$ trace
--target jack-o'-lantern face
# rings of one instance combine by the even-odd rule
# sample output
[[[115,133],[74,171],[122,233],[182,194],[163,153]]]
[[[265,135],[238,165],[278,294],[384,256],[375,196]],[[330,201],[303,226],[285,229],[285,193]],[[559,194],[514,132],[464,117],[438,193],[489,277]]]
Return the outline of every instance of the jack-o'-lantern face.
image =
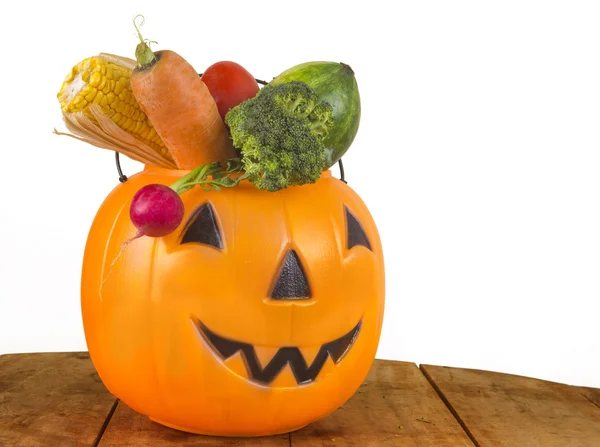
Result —
[[[339,363],[351,347],[360,332],[362,318],[347,332],[335,339],[329,340],[320,345],[309,347],[317,350],[314,358],[306,359],[300,347],[276,343],[271,345],[271,351],[276,350],[271,358],[260,360],[257,354],[257,349],[264,349],[268,346],[256,346],[245,341],[232,339],[226,334],[226,330],[220,331],[211,329],[199,318],[193,318],[199,333],[215,355],[225,362],[237,354],[242,356],[245,366],[245,377],[253,383],[264,385],[270,385],[286,366],[289,366],[297,384],[309,384],[317,379],[329,358],[335,365]],[[278,306],[293,306],[294,302],[302,301],[306,304],[313,299],[313,293],[306,272],[295,249],[290,248],[284,255],[277,270],[273,272],[270,287],[264,291],[264,304]],[[218,250],[224,250],[222,231],[210,201],[198,207],[192,214],[182,233],[180,244],[193,243],[210,246]],[[371,245],[361,225],[348,208],[344,207],[345,223],[344,227],[346,249],[350,250],[356,246],[361,246],[371,251]]]
[[[145,183],[172,183],[172,172],[150,168],[117,188],[102,206],[91,229],[84,261],[82,299],[85,332],[91,357],[104,383],[112,392],[136,410],[163,424],[199,433],[231,435],[259,435],[290,431],[332,412],[356,391],[369,369],[376,352],[383,313],[383,257],[376,227],[361,199],[343,183],[325,173],[316,184],[290,188],[274,193],[259,191],[247,182],[229,190],[206,192],[198,188],[181,195],[187,212],[179,229],[164,238],[144,238],[134,241],[117,258],[122,243],[135,233],[125,211],[134,192]]]

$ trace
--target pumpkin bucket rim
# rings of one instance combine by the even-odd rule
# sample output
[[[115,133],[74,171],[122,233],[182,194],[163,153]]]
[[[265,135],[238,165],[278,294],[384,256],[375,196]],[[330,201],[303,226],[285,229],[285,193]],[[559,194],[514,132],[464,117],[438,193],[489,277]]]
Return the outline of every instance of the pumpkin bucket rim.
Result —
[[[181,177],[191,172],[191,169],[184,170],[178,169],[174,169],[164,168],[149,164],[145,164],[144,167],[143,172],[149,174],[154,174],[158,175],[165,176]],[[331,169],[326,169],[321,172],[320,178],[328,178],[332,177]]]

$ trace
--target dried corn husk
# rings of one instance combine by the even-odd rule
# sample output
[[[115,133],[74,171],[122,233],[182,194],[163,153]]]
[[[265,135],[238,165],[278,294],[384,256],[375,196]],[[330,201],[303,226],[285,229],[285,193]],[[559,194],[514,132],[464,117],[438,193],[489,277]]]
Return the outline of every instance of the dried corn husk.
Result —
[[[163,148],[164,154],[148,144],[148,140],[122,128],[107,115],[99,104],[92,102],[86,105],[85,110],[62,107],[62,116],[69,133],[59,132],[55,129],[55,134],[70,136],[94,146],[118,152],[142,163],[170,169],[176,169],[176,165],[168,152]],[[135,68],[136,62],[131,59],[102,52],[98,57],[111,64],[116,65],[115,69],[127,73]],[[128,81],[129,73],[125,79]],[[156,145],[154,141],[150,144]],[[138,107],[134,101],[134,106]]]

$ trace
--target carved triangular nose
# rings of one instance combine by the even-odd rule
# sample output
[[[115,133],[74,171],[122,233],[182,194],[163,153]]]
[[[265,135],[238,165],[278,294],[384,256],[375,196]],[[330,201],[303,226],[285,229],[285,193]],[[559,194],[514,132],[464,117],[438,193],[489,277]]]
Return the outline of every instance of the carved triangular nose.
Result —
[[[294,250],[290,250],[287,254],[280,270],[279,276],[275,285],[271,293],[271,299],[278,300],[304,300],[312,298],[306,277],[298,256]]]

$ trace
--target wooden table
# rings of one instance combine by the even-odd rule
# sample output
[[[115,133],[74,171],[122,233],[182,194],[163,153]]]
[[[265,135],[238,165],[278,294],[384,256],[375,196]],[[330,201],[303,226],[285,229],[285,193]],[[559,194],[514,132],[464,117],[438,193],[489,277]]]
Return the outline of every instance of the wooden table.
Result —
[[[217,438],[188,434],[164,427],[133,411],[109,393],[98,378],[87,353],[69,353],[17,354],[0,356],[0,447],[32,447],[93,446],[106,447],[145,446],[263,446],[267,447],[372,446],[405,446],[558,447],[600,447],[600,390],[576,387],[517,376],[483,371],[423,365],[419,368],[413,363],[377,360],[364,384],[348,402],[328,417],[290,434],[261,438]]]

